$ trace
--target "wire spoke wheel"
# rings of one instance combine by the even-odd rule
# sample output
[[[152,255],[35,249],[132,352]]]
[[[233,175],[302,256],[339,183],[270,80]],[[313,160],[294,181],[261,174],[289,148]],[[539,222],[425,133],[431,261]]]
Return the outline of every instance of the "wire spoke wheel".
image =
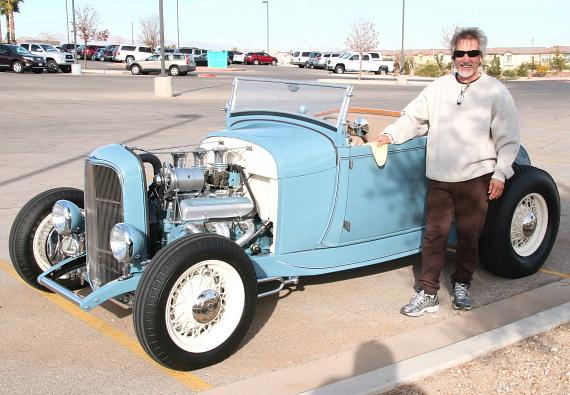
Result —
[[[534,253],[539,247],[544,239],[548,223],[548,207],[544,198],[540,194],[533,193],[526,196],[520,201],[515,210],[511,224],[510,232],[512,245],[516,253],[522,256],[528,256]]]

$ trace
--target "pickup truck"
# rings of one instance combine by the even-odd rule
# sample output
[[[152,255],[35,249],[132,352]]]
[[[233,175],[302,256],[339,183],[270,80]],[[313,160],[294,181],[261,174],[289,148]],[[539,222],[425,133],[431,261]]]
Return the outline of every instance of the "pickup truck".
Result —
[[[28,50],[33,54],[37,56],[40,56],[45,59],[47,71],[50,73],[56,73],[60,70],[65,73],[71,73],[71,65],[74,63],[73,54],[68,52],[61,52],[53,46],[49,44],[37,43],[23,43],[19,45]]]
[[[362,71],[373,72],[377,74],[386,74],[394,71],[393,61],[389,61],[381,60],[382,58],[381,54],[377,52],[362,53]],[[360,54],[355,52],[348,52],[339,58],[331,59],[327,65],[327,70],[341,74],[345,72],[352,72],[359,71],[360,65]]]

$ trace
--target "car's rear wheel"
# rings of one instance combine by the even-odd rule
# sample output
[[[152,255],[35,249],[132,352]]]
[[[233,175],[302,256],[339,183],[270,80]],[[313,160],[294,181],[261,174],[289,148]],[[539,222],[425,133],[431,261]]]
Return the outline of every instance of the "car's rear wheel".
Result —
[[[534,274],[545,262],[554,244],[558,230],[560,218],[560,203],[558,191],[555,182],[547,172],[531,166],[517,166],[513,177],[507,181],[503,195],[498,201],[491,201],[489,208],[484,229],[480,239],[480,249],[479,254],[481,262],[486,269],[497,275],[509,278],[518,278]]]
[[[130,68],[130,70],[133,75],[137,75],[141,74],[141,69],[139,65],[137,64],[132,64]]]
[[[256,305],[257,289],[255,272],[250,260],[241,247],[225,237],[213,234],[198,234],[179,239],[161,249],[144,272],[135,295],[133,317],[136,334],[144,349],[154,360],[168,367],[179,370],[190,370],[210,365],[224,359],[232,353],[244,336],[252,320]]]
[[[172,76],[178,76],[180,74],[180,70],[178,66],[174,65],[172,66],[171,66],[169,70],[169,74]]]
[[[49,60],[48,60],[46,64],[47,70],[50,73],[56,73],[59,71],[59,67],[56,61],[51,59]]]
[[[12,71],[16,73],[23,73],[24,69],[24,66],[22,62],[18,61],[14,61],[12,64]]]
[[[34,287],[45,291],[46,289],[38,284],[37,278],[40,274],[67,257],[77,255],[83,252],[83,245],[84,241],[82,235],[72,235],[60,237],[53,227],[51,220],[53,206],[59,200],[67,200],[75,203],[78,207],[83,208],[84,195],[82,191],[74,188],[57,188],[40,193],[23,206],[16,217],[11,228],[9,238],[9,251],[11,260],[17,272],[23,280]],[[64,286],[73,289],[80,288],[80,280],[75,272],[64,276],[60,281]]]
[[[275,66],[279,63],[275,60],[272,60],[271,64],[273,65],[271,66]]]
[[[260,64],[259,60],[255,59],[253,62],[254,65],[259,65]]]

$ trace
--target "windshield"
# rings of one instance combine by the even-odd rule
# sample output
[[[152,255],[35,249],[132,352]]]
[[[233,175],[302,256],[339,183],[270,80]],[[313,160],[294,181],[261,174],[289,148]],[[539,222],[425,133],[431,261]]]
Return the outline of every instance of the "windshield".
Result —
[[[31,52],[24,48],[19,46],[17,46],[16,50],[19,55],[29,56],[33,56],[33,54]]]
[[[344,85],[330,85],[295,81],[273,80],[262,80],[242,78],[235,78],[234,83],[234,89],[229,108],[230,114],[251,111],[265,111],[290,114],[324,121],[338,128],[345,123],[345,119],[352,87]]]
[[[51,45],[47,44],[44,44],[40,45],[45,51],[52,52],[59,52],[56,48]]]

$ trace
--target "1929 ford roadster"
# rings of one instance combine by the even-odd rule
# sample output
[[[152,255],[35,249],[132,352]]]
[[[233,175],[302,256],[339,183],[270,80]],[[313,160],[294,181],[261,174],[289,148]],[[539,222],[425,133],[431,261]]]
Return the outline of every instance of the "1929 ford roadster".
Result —
[[[85,190],[58,188],[41,193],[22,207],[13,224],[9,239],[11,260],[20,276],[32,286],[61,294],[87,312],[113,298],[132,305],[135,331],[145,351],[158,362],[173,369],[186,370],[206,366],[224,359],[238,346],[253,318],[257,297],[279,292],[285,285],[297,282],[299,277],[339,271],[392,260],[419,252],[424,226],[426,136],[389,147],[387,161],[379,166],[369,146],[351,147],[349,130],[361,135],[367,131],[366,123],[353,117],[366,115],[373,130],[379,131],[399,113],[348,107],[353,88],[344,86],[243,78],[235,80],[232,95],[226,109],[226,129],[210,134],[196,146],[146,150],[114,144],[98,148],[85,158]],[[560,212],[559,194],[551,176],[532,165],[523,147],[514,163],[515,175],[507,183],[503,198],[491,203],[480,248],[480,261],[490,272],[513,279],[535,273],[545,261],[557,236]],[[172,159],[163,163],[157,156],[171,153]],[[87,283],[90,293],[75,293]],[[258,291],[261,282],[265,292]]]

